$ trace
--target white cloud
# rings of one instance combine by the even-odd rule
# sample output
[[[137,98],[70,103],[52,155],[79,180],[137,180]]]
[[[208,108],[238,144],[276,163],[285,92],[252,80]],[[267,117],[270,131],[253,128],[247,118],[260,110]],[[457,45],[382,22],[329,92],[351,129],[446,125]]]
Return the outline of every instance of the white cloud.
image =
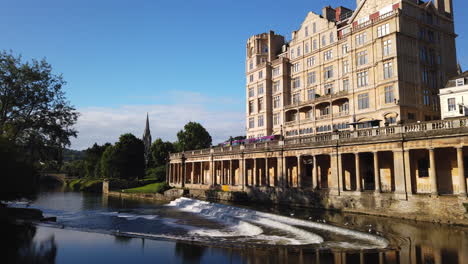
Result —
[[[224,141],[230,136],[245,135],[245,117],[243,112],[223,111],[222,106],[217,107],[219,110],[211,110],[206,106],[210,102],[217,101],[217,104],[221,103],[230,104],[230,99],[212,98],[204,98],[199,94],[192,94],[192,103],[184,103],[189,99],[185,93],[185,100],[179,100],[183,103],[164,105],[163,104],[145,105],[128,105],[117,107],[92,107],[77,109],[81,114],[78,120],[76,127],[79,133],[77,138],[72,139],[71,149],[86,149],[96,142],[99,144],[103,144],[107,142],[113,143],[117,141],[120,135],[126,133],[131,133],[138,137],[142,136],[145,127],[146,113],[148,112],[150,120],[150,127],[153,140],[159,137],[164,140],[175,141],[177,132],[182,129],[187,122],[192,121],[201,123],[208,131],[212,137],[214,144]]]

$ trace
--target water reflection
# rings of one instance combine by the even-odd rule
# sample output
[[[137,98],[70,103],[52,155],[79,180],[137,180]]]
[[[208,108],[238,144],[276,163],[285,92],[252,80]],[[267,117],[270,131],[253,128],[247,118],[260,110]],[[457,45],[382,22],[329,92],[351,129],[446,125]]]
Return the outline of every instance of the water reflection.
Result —
[[[57,251],[57,246],[53,235],[42,241],[35,241],[34,238],[37,230],[35,226],[27,224],[14,224],[7,222],[2,222],[0,225],[0,235],[1,233],[3,243],[2,247],[5,251],[2,256],[3,261],[6,257],[6,263],[55,263]]]
[[[24,226],[20,229],[4,228],[8,232],[6,241],[11,241],[6,249],[7,263],[31,263],[33,259],[35,263],[99,263],[107,262],[156,263],[292,263],[343,264],[355,263],[364,264],[461,264],[468,263],[468,229],[464,228],[368,216],[319,211],[308,209],[292,209],[287,207],[275,206],[262,207],[257,205],[254,209],[278,214],[313,221],[323,221],[363,231],[370,229],[392,240],[392,248],[384,250],[351,250],[343,251],[293,246],[285,247],[264,246],[260,247],[248,247],[239,244],[228,248],[170,241],[161,241],[81,232],[44,227]],[[98,195],[69,192],[41,194],[34,205],[49,209],[51,213],[55,210],[66,209],[67,212],[102,210],[114,211],[137,210],[144,212],[155,208],[155,204],[138,200],[126,200],[109,197],[103,198]],[[121,221],[114,223],[102,223],[103,226],[119,226],[122,230],[126,227]],[[134,222],[142,229],[146,229],[144,219]]]

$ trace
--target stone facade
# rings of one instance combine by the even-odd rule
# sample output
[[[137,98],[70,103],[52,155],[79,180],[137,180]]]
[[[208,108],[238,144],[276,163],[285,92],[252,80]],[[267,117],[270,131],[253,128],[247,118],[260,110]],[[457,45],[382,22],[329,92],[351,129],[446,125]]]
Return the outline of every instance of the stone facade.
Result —
[[[468,102],[468,71],[462,74],[449,80],[449,81],[444,89],[440,89],[440,99],[441,111],[442,119],[452,118],[457,117],[468,116],[467,106]]]
[[[247,138],[284,134],[286,137],[324,133],[336,130],[349,130],[353,125],[362,128],[386,123],[393,125],[399,122],[407,123],[440,119],[438,89],[451,77],[457,74],[457,69],[454,26],[451,5],[451,1],[387,0],[366,0],[357,2],[358,7],[354,11],[343,7],[333,8],[325,7],[321,15],[310,12],[298,30],[293,32],[291,42],[286,42],[284,37],[271,32],[253,36],[247,40],[246,77],[246,116]]]
[[[326,208],[427,220],[432,218],[444,222],[468,224],[468,220],[465,207],[467,203],[467,179],[464,165],[468,157],[468,118],[426,122],[380,128],[375,128],[318,135],[287,138],[283,141],[276,141],[227,147],[219,147],[173,154],[171,155],[167,181],[173,187],[185,187],[191,190],[219,191],[247,193],[249,198],[255,201],[266,201]],[[245,197],[231,194],[227,197]]]

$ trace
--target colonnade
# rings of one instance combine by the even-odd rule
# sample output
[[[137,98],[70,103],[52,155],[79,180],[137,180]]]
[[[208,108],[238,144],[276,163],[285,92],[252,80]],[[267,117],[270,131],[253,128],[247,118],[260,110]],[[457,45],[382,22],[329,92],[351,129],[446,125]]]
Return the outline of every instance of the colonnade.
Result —
[[[379,150],[346,151],[346,149],[334,148],[323,149],[320,153],[317,149],[294,151],[269,152],[248,154],[244,153],[227,157],[211,155],[202,160],[198,160],[189,158],[171,159],[168,170],[168,183],[175,186],[198,185],[207,187],[220,186],[235,186],[242,189],[250,187],[299,188],[309,190],[325,189],[338,194],[349,192],[358,192],[393,193],[403,195],[420,193],[441,194],[458,194],[462,196],[467,196],[467,184],[464,166],[464,146],[457,146],[448,148],[385,149]]]

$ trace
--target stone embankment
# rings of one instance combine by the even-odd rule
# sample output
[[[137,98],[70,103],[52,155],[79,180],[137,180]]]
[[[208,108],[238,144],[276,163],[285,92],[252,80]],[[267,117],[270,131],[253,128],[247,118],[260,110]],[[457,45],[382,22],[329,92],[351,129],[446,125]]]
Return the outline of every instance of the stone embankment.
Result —
[[[412,195],[406,200],[402,200],[389,193],[376,194],[372,192],[351,196],[337,196],[325,191],[307,191],[295,189],[271,188],[248,188],[244,191],[231,191],[192,189],[184,189],[176,188],[168,190],[162,194],[150,194],[117,192],[108,190],[108,184],[103,183],[103,192],[110,196],[134,199],[141,199],[157,201],[170,201],[183,196],[198,199],[216,202],[223,201],[238,203],[254,203],[288,205],[294,207],[302,207],[314,209],[331,210],[345,212],[405,219],[419,221],[468,226],[468,199],[455,196]]]

